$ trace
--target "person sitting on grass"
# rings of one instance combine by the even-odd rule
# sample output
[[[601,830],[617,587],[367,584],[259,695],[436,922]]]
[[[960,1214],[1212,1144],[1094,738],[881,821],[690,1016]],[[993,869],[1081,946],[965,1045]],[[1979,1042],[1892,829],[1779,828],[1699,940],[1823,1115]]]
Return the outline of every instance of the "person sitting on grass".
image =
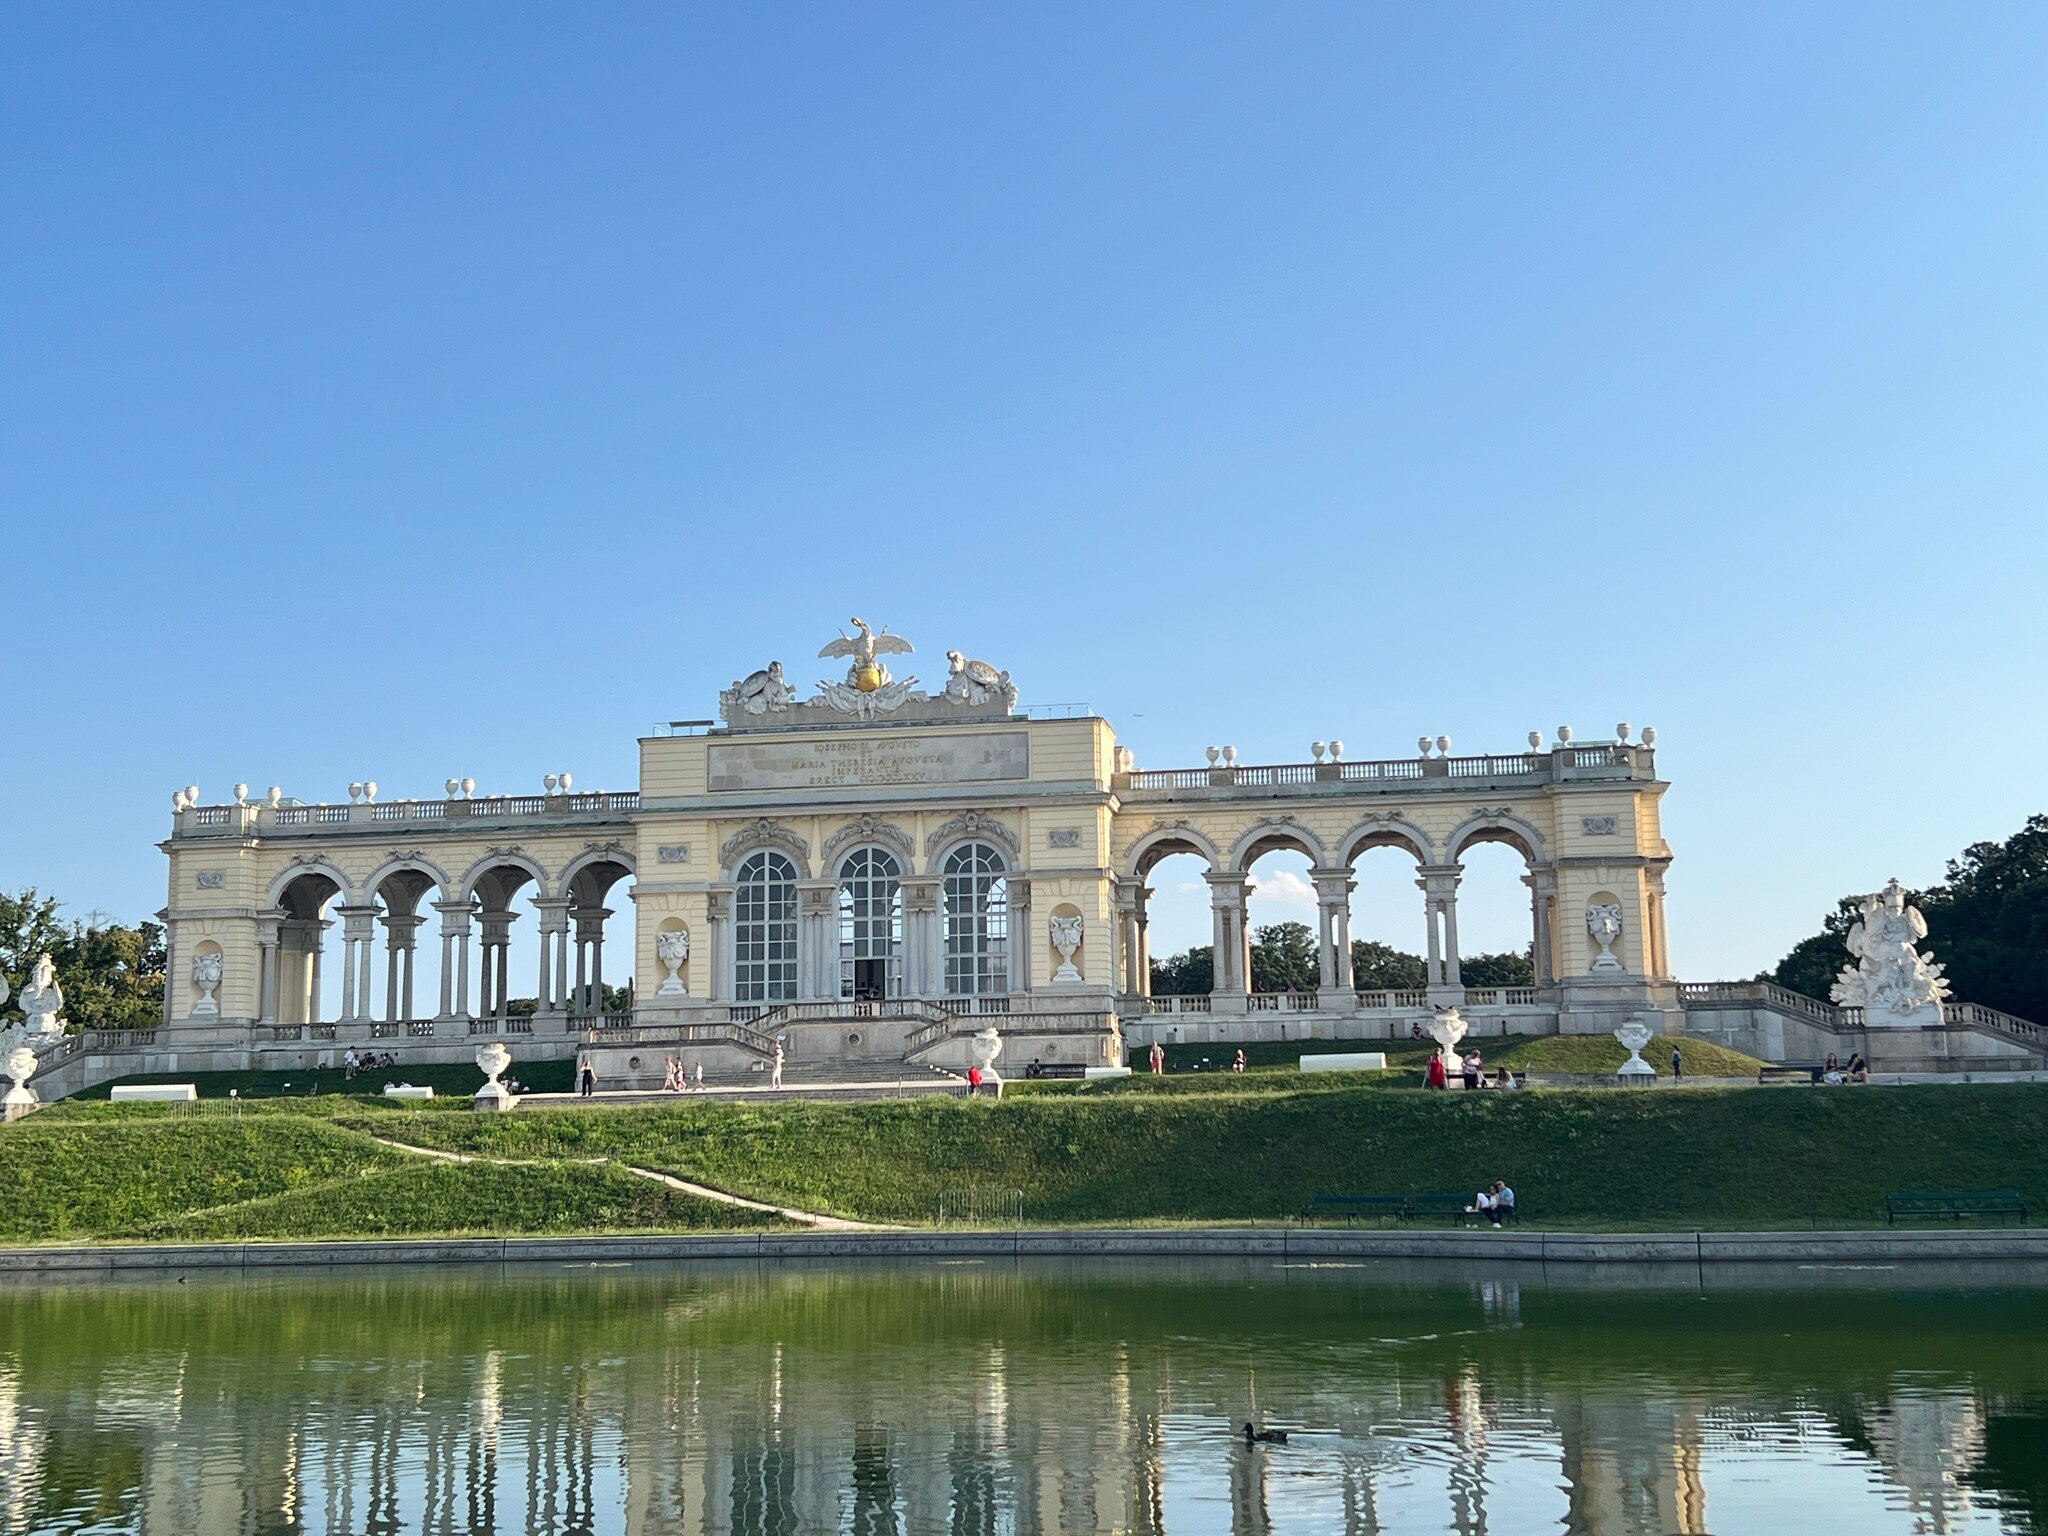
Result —
[[[1516,1081],[1508,1068],[1504,1066],[1498,1069],[1493,1085],[1496,1090],[1513,1090],[1517,1085]]]

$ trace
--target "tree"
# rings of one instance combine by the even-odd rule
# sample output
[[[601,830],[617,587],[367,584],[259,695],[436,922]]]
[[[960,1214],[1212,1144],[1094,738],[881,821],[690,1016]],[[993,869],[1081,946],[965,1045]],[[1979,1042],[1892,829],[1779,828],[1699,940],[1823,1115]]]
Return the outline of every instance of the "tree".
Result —
[[[1161,961],[1155,957],[1150,963],[1152,994],[1156,996],[1182,996],[1205,995],[1213,989],[1213,946],[1197,946]]]
[[[30,888],[15,895],[0,893],[0,974],[7,977],[12,995],[5,1009],[0,1009],[0,1022],[13,1023],[24,1019],[18,996],[40,954],[50,953],[65,999],[65,1017],[75,1025],[98,1028],[148,1028],[162,1022],[166,956],[162,926],[147,921],[132,927],[102,922],[64,921],[59,917],[60,903]]]
[[[1480,988],[1527,987],[1535,985],[1533,947],[1520,953],[1508,952],[1478,954],[1460,959],[1460,975],[1463,986]]]
[[[1360,990],[1374,991],[1421,990],[1427,986],[1427,968],[1422,958],[1376,941],[1354,940],[1351,947],[1354,986]]]
[[[1307,925],[1296,921],[1258,927],[1254,932],[1250,966],[1252,990],[1262,992],[1313,991],[1320,985],[1320,964],[1316,937]]]
[[[2048,815],[2035,814],[2007,841],[1974,843],[1947,864],[1944,882],[1908,898],[1923,909],[1930,930],[1923,949],[1944,965],[1954,996],[2035,1020],[2048,1019]],[[1823,1000],[1849,958],[1843,939],[1860,914],[1860,896],[1844,897],[1824,920],[1821,932],[1802,941],[1761,978]]]

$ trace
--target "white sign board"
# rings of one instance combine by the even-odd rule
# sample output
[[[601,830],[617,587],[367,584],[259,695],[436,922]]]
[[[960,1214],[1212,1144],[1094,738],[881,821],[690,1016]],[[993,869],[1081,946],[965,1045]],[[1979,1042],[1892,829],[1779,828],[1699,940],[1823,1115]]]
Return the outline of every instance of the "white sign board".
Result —
[[[965,735],[909,735],[897,740],[817,738],[768,742],[713,742],[709,748],[709,787],[712,792],[827,789],[873,785],[938,785],[1019,780],[1028,778],[1028,738],[1022,730]]]

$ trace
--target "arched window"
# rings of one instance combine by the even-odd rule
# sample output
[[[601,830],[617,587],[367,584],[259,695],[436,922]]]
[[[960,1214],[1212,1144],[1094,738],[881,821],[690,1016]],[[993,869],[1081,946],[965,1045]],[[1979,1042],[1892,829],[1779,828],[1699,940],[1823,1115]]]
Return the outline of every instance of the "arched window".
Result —
[[[1007,882],[1001,854],[985,844],[968,843],[950,852],[942,868],[945,933],[945,988],[949,995],[1003,994],[1009,992]]]
[[[797,932],[796,869],[788,858],[769,849],[751,854],[739,867],[734,904],[734,998],[742,1002],[783,1002],[797,998]]]
[[[899,863],[892,855],[878,848],[860,848],[848,855],[839,868],[841,998],[866,1001],[902,995],[901,960],[902,910]]]

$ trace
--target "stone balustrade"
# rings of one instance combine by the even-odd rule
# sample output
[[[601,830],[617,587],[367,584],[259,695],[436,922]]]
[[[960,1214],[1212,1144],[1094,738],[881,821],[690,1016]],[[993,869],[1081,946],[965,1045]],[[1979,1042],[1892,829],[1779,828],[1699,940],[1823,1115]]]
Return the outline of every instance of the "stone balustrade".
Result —
[[[1521,787],[1580,780],[1655,780],[1654,749],[1620,742],[1519,753],[1263,765],[1218,764],[1203,768],[1120,772],[1113,776],[1113,788],[1128,801],[1139,804],[1151,797],[1184,798],[1191,792],[1202,798],[1230,799],[1235,792],[1254,792],[1261,798],[1276,794],[1350,794],[1379,791],[1404,794],[1442,790]]]
[[[640,795],[637,791],[411,800],[371,801],[316,805],[248,803],[188,807],[174,813],[174,839],[312,836],[357,833],[381,835],[402,829],[422,830],[482,828],[498,824],[549,823],[588,824],[619,823],[640,806]]]

